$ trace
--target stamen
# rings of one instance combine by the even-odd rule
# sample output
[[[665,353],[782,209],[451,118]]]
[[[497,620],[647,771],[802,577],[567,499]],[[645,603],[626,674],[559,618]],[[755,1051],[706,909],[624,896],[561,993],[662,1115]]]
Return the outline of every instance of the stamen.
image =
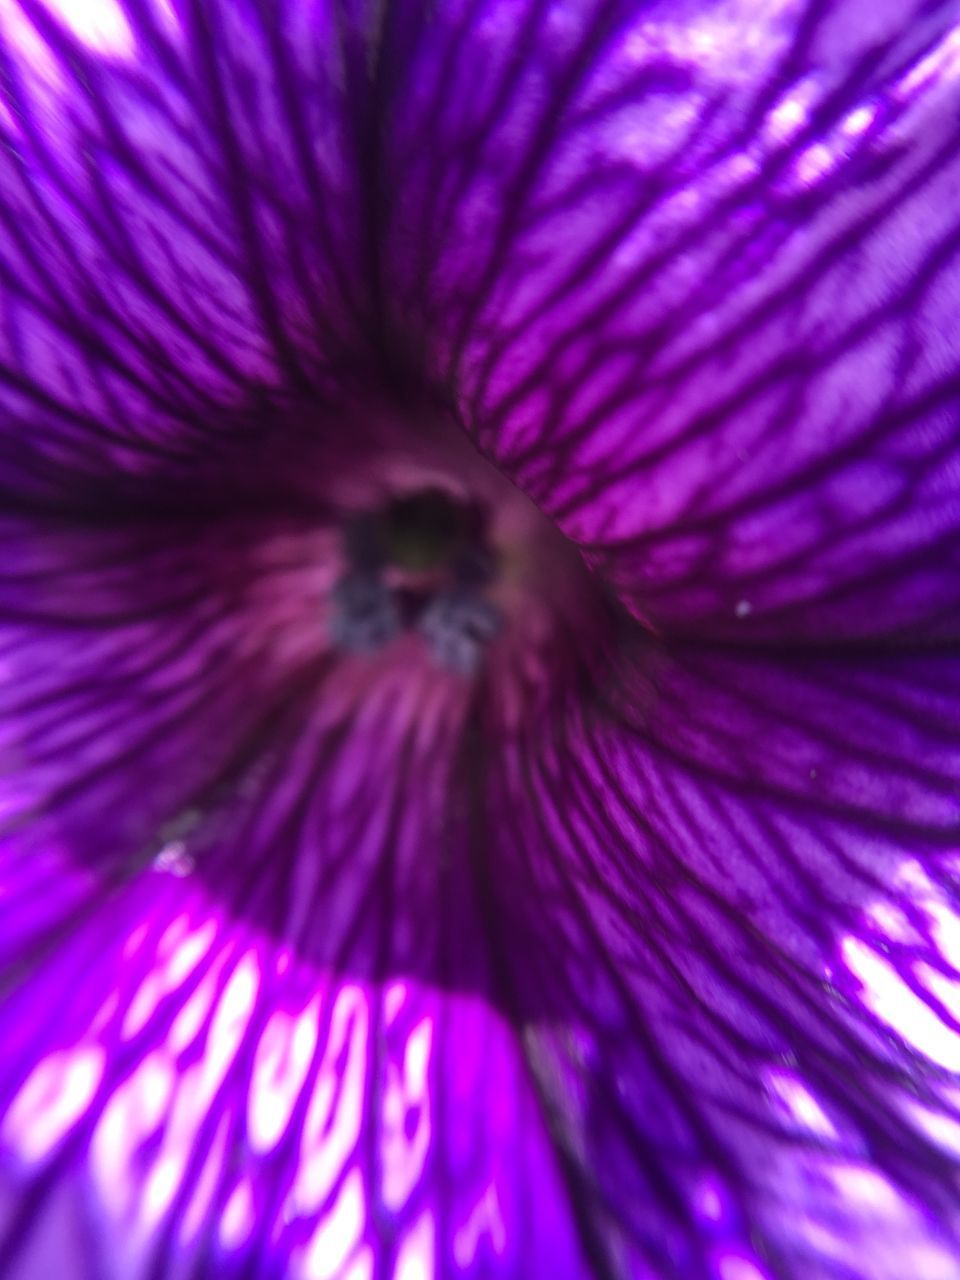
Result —
[[[426,607],[419,620],[419,629],[426,639],[437,665],[461,675],[470,676],[476,674],[487,645],[499,632],[502,622],[500,611],[482,596],[460,589],[455,588],[438,593]]]
[[[335,586],[331,601],[330,633],[333,644],[349,652],[370,654],[379,651],[392,641],[402,630],[402,622],[399,605],[392,590],[373,575],[355,571],[344,576]]]
[[[486,644],[501,630],[502,612],[481,593],[496,577],[500,556],[487,540],[489,521],[487,510],[481,502],[457,499],[436,485],[392,498],[383,508],[353,515],[343,528],[343,548],[346,567],[332,594],[330,632],[333,644],[349,652],[371,654],[389,645],[403,630],[416,630],[424,637],[435,662],[447,670],[471,677],[478,670]]]

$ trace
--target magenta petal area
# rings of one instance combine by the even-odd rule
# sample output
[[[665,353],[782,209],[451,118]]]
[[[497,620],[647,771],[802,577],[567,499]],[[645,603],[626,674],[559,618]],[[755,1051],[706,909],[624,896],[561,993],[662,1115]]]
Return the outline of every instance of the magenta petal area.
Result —
[[[450,1276],[532,1276],[545,1262],[561,1280],[586,1275],[557,1158],[515,1032],[484,1000],[397,978],[380,984],[303,965],[292,952],[231,923],[220,908],[172,871],[158,871],[72,915],[69,936],[32,973],[0,1015],[4,1047],[0,1236],[5,1276],[15,1280],[138,1280],[142,1277],[302,1277],[307,1280]],[[461,916],[447,930],[450,947],[471,942]],[[381,916],[383,955],[403,940]]]

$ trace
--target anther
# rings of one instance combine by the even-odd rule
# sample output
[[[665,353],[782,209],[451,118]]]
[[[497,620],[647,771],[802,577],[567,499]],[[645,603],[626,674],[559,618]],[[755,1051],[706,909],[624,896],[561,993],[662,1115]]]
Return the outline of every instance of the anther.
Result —
[[[502,618],[496,607],[483,597],[461,589],[454,588],[439,593],[430,601],[420,617],[418,627],[427,641],[435,661],[445,669],[466,676],[474,676],[479,666],[487,644],[500,630]]]
[[[332,642],[342,649],[357,653],[373,653],[385,647],[403,628],[398,602],[389,587],[373,575],[355,571],[341,578],[334,588],[331,600],[330,633]]]

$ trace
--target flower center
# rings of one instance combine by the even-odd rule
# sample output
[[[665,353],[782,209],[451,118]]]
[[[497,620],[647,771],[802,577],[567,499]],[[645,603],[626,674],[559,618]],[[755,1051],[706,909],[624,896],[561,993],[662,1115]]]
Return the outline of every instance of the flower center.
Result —
[[[472,705],[501,727],[517,727],[562,694],[572,680],[609,680],[616,664],[617,626],[608,594],[588,570],[579,553],[542,512],[449,424],[427,434],[426,415],[418,419],[423,435],[420,448],[410,432],[404,452],[370,448],[338,469],[338,558],[325,613],[328,641],[346,661],[343,675],[361,697],[384,670],[403,670],[414,687],[433,697],[451,680],[461,691],[449,690],[448,707]]]
[[[382,506],[349,517],[343,531],[344,572],[334,590],[330,631],[334,643],[347,652],[372,653],[389,647],[404,630],[420,632],[438,666],[468,677],[479,669],[487,645],[500,629],[502,616],[485,591],[496,576],[497,554],[488,541],[488,512],[480,501],[464,501],[435,486],[392,497]]]

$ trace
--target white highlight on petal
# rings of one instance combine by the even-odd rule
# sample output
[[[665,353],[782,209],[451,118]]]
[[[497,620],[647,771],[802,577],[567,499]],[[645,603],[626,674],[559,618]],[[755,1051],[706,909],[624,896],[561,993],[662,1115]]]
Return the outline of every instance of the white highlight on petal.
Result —
[[[118,0],[44,0],[47,9],[82,43],[95,52],[117,58],[130,58],[135,52],[135,39]]]
[[[906,1209],[905,1203],[888,1180],[870,1166],[849,1163],[823,1167],[826,1173],[845,1197],[871,1209],[879,1215],[895,1218],[902,1217]]]
[[[174,38],[182,37],[183,31],[171,0],[150,0],[160,23],[165,29],[168,35]]]
[[[859,938],[848,936],[842,942],[842,953],[848,968],[864,984],[861,999],[865,1006],[918,1050],[938,1064],[951,1070],[960,1070],[960,1037],[944,1025],[935,1014],[906,984],[893,966]]]
[[[771,111],[767,123],[768,129],[773,138],[780,140],[788,138],[806,123],[809,115],[808,102],[795,94],[782,99]]]
[[[936,968],[924,961],[919,961],[913,967],[914,974],[926,988],[955,1018],[960,1019],[960,981],[947,977]]]
[[[106,1055],[99,1044],[82,1044],[68,1051],[59,1051],[44,1058],[33,1070],[15,1096],[4,1118],[0,1134],[26,1161],[40,1161],[48,1155],[88,1109],[103,1076]]]
[[[236,1052],[253,1010],[259,986],[260,973],[257,953],[250,948],[239,960],[221,995],[210,1029],[207,1048],[208,1069],[215,1078],[221,1079],[230,1061]]]
[[[275,1012],[267,1022],[256,1050],[248,1101],[248,1129],[250,1144],[255,1152],[263,1154],[276,1146],[288,1124],[297,1099],[304,1084],[317,1043],[320,1002],[318,997],[296,1017],[284,1011]]]
[[[912,1100],[907,1100],[902,1105],[904,1111],[918,1128],[945,1150],[960,1158],[960,1123],[956,1120],[932,1110]]]
[[[897,87],[898,96],[902,98],[911,98],[921,89],[936,83],[943,83],[960,77],[960,23],[951,28],[928,55],[922,59],[902,78]]]
[[[215,960],[195,991],[177,1015],[166,1039],[172,1053],[179,1054],[194,1041],[206,1016],[214,1001],[220,973],[228,957],[228,953],[225,948]]]
[[[337,1280],[373,1280],[374,1270],[373,1253],[369,1246],[364,1246],[354,1258],[347,1270]]]
[[[755,82],[766,64],[776,59],[787,38],[789,26],[783,19],[794,7],[794,0],[765,0],[764,6],[753,9],[748,16],[741,12],[726,12],[723,6],[700,15],[685,12],[675,17],[644,19],[627,38],[625,52],[629,59],[642,63],[659,54],[693,66],[711,81],[727,84]],[[663,13],[670,14],[668,5]]]
[[[739,1250],[724,1250],[717,1256],[717,1270],[720,1280],[768,1280],[767,1274],[758,1267],[749,1257]]]
[[[239,1247],[249,1238],[254,1224],[254,1212],[252,1191],[249,1179],[243,1178],[232,1191],[221,1217],[219,1235],[224,1246],[230,1249]]]
[[[797,1077],[789,1073],[778,1071],[770,1071],[767,1077],[767,1082],[770,1088],[783,1103],[793,1118],[805,1128],[821,1137],[834,1139],[838,1137],[836,1130],[811,1093]]]
[[[179,1188],[185,1169],[188,1149],[180,1147],[160,1156],[152,1166],[145,1182],[140,1202],[140,1223],[148,1233],[155,1229],[167,1212]]]
[[[841,126],[842,131],[847,135],[855,137],[866,131],[876,118],[878,109],[872,105],[863,105],[850,112],[844,119]]]
[[[118,1214],[126,1214],[134,1192],[133,1158],[140,1146],[158,1129],[165,1118],[174,1087],[175,1073],[172,1063],[161,1049],[143,1059],[132,1074],[115,1088],[100,1117],[93,1134],[91,1146],[91,1166],[103,1198]]]
[[[869,1164],[852,1161],[824,1161],[817,1163],[817,1178],[836,1189],[838,1198],[836,1206],[841,1216],[816,1223],[803,1223],[803,1236],[821,1254],[837,1261],[843,1270],[878,1276],[878,1280],[899,1280],[903,1277],[921,1277],[925,1280],[957,1280],[956,1256],[930,1242],[929,1231],[930,1224],[922,1207],[914,1204]]]
[[[431,1119],[428,1074],[433,1032],[433,1020],[428,1017],[421,1020],[408,1036],[405,1047],[402,1072],[395,1063],[388,1063],[383,1102],[383,1128],[381,1136],[380,1152],[383,1175],[383,1200],[388,1209],[399,1210],[405,1204],[422,1173],[431,1138]]]
[[[20,61],[35,72],[40,78],[53,84],[59,84],[62,78],[56,60],[39,34],[26,17],[16,0],[0,0],[0,30]]]
[[[165,952],[168,956],[165,963],[158,963],[151,969],[128,1008],[121,1030],[122,1038],[129,1039],[144,1027],[162,998],[177,989],[212,946],[216,931],[215,921],[211,919],[201,928],[182,936],[188,925],[188,917],[184,913],[166,930],[157,947],[158,962]]]
[[[385,1022],[388,1027],[392,1024],[401,1010],[407,998],[408,990],[407,984],[402,981],[393,981],[385,988],[383,1000]]]
[[[815,143],[800,154],[796,161],[794,168],[797,177],[803,185],[812,185],[826,176],[842,157],[834,148],[824,143]]]
[[[342,987],[335,1002],[323,1057],[303,1126],[300,1161],[294,1183],[284,1208],[284,1216],[306,1215],[319,1208],[330,1193],[337,1177],[347,1165],[359,1138],[363,1117],[369,1013],[365,994],[359,987],[351,985]]]
[[[914,940],[914,932],[902,911],[891,903],[880,901],[869,906],[865,913],[891,941],[908,942]]]
[[[694,1204],[699,1214],[708,1221],[715,1223],[720,1222],[725,1213],[725,1199],[723,1186],[719,1179],[714,1174],[705,1178],[697,1190],[694,1197]]]
[[[151,863],[155,871],[168,873],[179,878],[184,878],[192,874],[194,867],[194,861],[187,851],[185,842],[181,840],[168,841],[159,851]]]
[[[236,1054],[252,1013],[259,985],[259,964],[256,952],[251,948],[242,955],[221,994],[210,1027],[203,1057],[180,1075],[160,1150],[148,1177],[141,1205],[142,1224],[149,1229],[165,1215],[181,1181],[187,1161],[194,1149],[196,1136]]]
[[[302,1274],[306,1280],[339,1280],[344,1265],[361,1239],[365,1215],[364,1183],[360,1170],[354,1167],[343,1181],[330,1213],[321,1218],[302,1255]]]
[[[960,916],[945,902],[932,898],[922,903],[930,919],[931,935],[942,957],[956,970],[960,973]]]
[[[455,1233],[453,1243],[455,1260],[460,1267],[466,1269],[474,1262],[480,1242],[484,1237],[488,1238],[494,1254],[501,1255],[506,1245],[506,1233],[495,1182],[491,1181],[471,1211],[466,1221]]]
[[[406,1235],[401,1244],[394,1273],[394,1280],[434,1280],[435,1228],[433,1217],[429,1211],[424,1211]]]

